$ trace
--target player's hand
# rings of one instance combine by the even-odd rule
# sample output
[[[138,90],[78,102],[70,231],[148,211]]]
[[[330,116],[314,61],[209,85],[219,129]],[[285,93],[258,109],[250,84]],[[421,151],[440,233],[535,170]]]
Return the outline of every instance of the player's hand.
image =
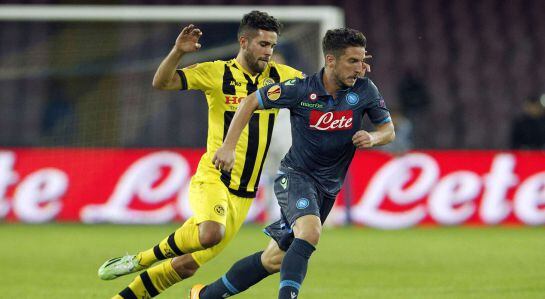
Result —
[[[370,64],[365,60],[373,58],[372,57],[372,55],[367,55],[364,57],[364,61],[362,62],[363,66],[363,72],[361,77],[364,77],[366,73],[371,72],[371,68]]]
[[[222,146],[218,149],[213,158],[212,162],[215,166],[215,168],[221,171],[222,170],[227,172],[231,171],[234,165],[235,159],[235,151],[233,150],[227,149]]]
[[[365,148],[369,148],[373,146],[374,144],[374,139],[372,135],[368,132],[364,130],[360,130],[355,133],[352,138],[353,143],[356,147],[360,149]]]
[[[200,29],[196,27],[192,24],[191,24],[183,28],[181,32],[177,38],[175,44],[175,48],[180,51],[184,53],[194,52],[201,48],[201,43],[200,45],[199,40],[202,35],[202,33]]]

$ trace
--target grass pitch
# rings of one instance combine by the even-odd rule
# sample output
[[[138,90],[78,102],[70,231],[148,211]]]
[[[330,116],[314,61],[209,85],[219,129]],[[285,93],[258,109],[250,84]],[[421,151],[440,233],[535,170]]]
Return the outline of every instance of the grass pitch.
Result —
[[[545,298],[545,228],[511,227],[476,228],[472,227],[420,228],[396,231],[385,231],[357,228],[325,229],[318,248],[311,260],[308,273],[300,294],[301,298],[323,299],[352,298],[392,299],[407,298],[421,299],[496,298]],[[178,225],[150,226],[126,226],[63,224],[33,225],[5,224],[0,224],[0,289],[2,298],[45,298],[49,299],[82,298],[109,298],[122,289],[132,280],[133,275],[110,281],[100,281],[96,275],[97,268],[108,258],[150,247],[176,229]],[[195,276],[174,286],[157,298],[184,299],[191,284],[199,282],[209,283],[224,273],[234,261],[264,247],[269,240],[261,233],[261,226],[246,226],[222,255],[200,269]],[[235,298],[277,298],[279,275],[273,275]]]

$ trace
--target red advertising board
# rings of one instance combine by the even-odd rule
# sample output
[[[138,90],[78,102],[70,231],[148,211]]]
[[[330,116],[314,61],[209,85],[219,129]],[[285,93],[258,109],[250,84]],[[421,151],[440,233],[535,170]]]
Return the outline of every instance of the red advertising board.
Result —
[[[350,168],[345,186],[330,217],[332,223],[343,223],[348,217],[356,224],[388,229],[402,228],[417,225],[494,225],[498,224],[541,225],[545,223],[545,154],[540,152],[452,151],[411,152],[397,157],[377,151],[358,151]],[[29,149],[0,149],[0,219],[11,222],[15,221],[36,223],[52,221],[78,221],[88,223],[110,222],[115,223],[162,223],[170,221],[182,221],[191,215],[187,194],[190,177],[194,172],[203,150],[168,149],[164,150],[146,149],[50,149],[33,148]],[[266,198],[260,191],[248,218],[250,222],[267,220]]]

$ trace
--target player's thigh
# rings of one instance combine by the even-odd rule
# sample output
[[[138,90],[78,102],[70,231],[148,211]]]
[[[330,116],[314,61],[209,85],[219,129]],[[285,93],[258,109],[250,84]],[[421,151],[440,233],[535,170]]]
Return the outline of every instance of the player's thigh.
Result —
[[[229,191],[218,178],[212,177],[198,178],[197,180],[195,176],[191,179],[189,191],[189,200],[195,221],[196,225],[206,221],[213,221],[225,226],[227,225],[227,216],[229,213]]]
[[[213,258],[223,251],[237,234],[245,220],[252,203],[252,199],[239,197],[229,193],[229,199],[227,203],[228,206],[227,210],[226,219],[225,236],[218,244],[210,248],[192,253],[193,258],[200,266]]]
[[[311,178],[304,174],[299,172],[290,170],[280,173],[278,177],[275,180],[274,190],[284,218],[288,223],[289,227],[292,227],[298,218],[308,215],[314,215],[320,218],[320,210],[318,198],[318,190]]]
[[[295,238],[302,239],[314,245],[317,245],[321,234],[322,226],[321,222],[319,217],[315,215],[306,215],[296,219],[293,229],[294,234]]]

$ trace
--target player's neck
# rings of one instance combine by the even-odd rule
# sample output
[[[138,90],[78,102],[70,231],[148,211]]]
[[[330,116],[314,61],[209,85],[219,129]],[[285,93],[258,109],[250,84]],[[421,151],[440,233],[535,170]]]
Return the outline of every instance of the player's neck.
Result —
[[[242,66],[243,70],[252,75],[253,76],[254,76],[258,73],[251,71],[251,69],[249,67],[247,62],[242,53],[240,51],[235,59],[240,66]]]
[[[324,71],[322,79],[323,86],[327,93],[335,98],[338,90],[339,91],[341,89],[334,77],[333,73],[329,72],[328,73],[327,67]]]

